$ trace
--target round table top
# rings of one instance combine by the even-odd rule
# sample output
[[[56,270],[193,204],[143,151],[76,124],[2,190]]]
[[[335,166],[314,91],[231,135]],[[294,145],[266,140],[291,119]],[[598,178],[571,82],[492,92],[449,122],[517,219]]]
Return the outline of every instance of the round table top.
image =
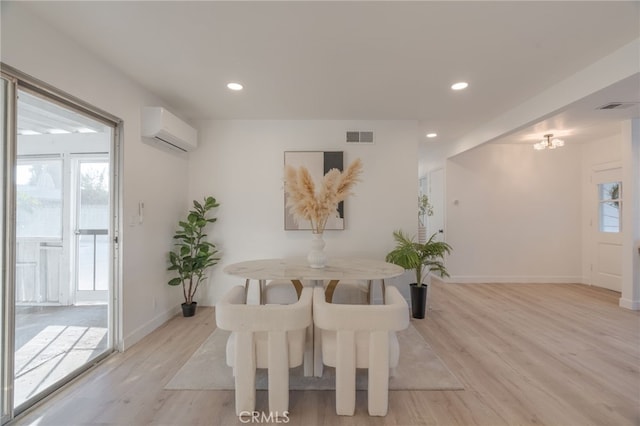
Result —
[[[351,279],[366,280],[372,280],[396,277],[404,273],[404,269],[397,265],[378,260],[358,258],[330,258],[324,268],[310,268],[306,258],[299,258],[263,259],[245,261],[228,265],[223,269],[224,273],[244,278],[262,280],[343,280]]]

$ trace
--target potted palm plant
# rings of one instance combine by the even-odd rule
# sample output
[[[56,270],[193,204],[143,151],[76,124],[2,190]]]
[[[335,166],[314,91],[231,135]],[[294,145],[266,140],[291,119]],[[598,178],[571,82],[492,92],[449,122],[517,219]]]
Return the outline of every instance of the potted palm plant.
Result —
[[[396,230],[393,234],[396,245],[395,249],[388,253],[386,257],[386,261],[400,266],[407,270],[413,269],[415,272],[416,282],[410,284],[411,288],[411,296],[412,314],[414,318],[422,319],[425,315],[426,300],[428,287],[424,280],[432,272],[439,273],[440,276],[449,276],[449,275],[443,262],[445,254],[450,254],[451,248],[446,242],[435,241],[435,233],[424,243],[419,243],[410,238],[400,230]]]
[[[218,219],[208,217],[209,210],[219,206],[215,198],[207,196],[203,203],[193,200],[193,209],[189,211],[186,221],[179,221],[178,229],[174,235],[176,250],[169,252],[170,265],[167,270],[177,272],[178,276],[170,280],[168,284],[172,286],[182,285],[184,298],[184,303],[182,304],[183,316],[189,317],[194,315],[197,304],[193,299],[198,287],[205,278],[204,272],[210,267],[218,263],[220,258],[215,256],[218,252],[215,245],[206,240],[207,234],[203,232],[207,225],[216,221]]]

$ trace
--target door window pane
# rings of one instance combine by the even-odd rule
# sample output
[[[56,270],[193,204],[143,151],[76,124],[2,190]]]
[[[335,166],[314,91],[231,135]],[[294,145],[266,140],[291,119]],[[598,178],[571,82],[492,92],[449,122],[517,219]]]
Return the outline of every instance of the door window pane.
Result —
[[[108,229],[109,223],[109,170],[107,162],[88,162],[84,161],[80,163],[80,192],[79,229]]]
[[[598,185],[599,201],[599,230],[602,232],[613,233],[617,233],[621,231],[621,204],[622,200],[621,195],[621,182],[610,182],[608,183],[602,183]]]
[[[80,291],[108,290],[108,277],[109,279],[108,265],[109,247],[106,232],[103,234],[93,232],[83,235],[79,235],[78,242],[78,280],[77,289]]]

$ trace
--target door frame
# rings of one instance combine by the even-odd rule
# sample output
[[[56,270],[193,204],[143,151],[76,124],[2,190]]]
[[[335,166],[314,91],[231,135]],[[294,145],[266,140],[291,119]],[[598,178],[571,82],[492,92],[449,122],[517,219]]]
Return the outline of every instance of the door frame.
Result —
[[[0,70],[0,76],[7,81],[6,126],[6,135],[1,135],[7,139],[1,155],[3,164],[2,171],[3,196],[2,205],[3,210],[0,215],[3,219],[0,225],[2,228],[1,233],[4,239],[1,264],[2,282],[2,293],[0,311],[2,315],[2,320],[0,348],[2,354],[7,353],[11,354],[15,353],[15,303],[15,286],[5,284],[15,281],[15,180],[12,171],[15,164],[16,131],[17,127],[17,101],[17,78]],[[4,424],[14,417],[13,399],[14,366],[13,357],[1,356],[2,362],[0,366],[0,385],[2,389],[0,397],[0,423]]]
[[[446,170],[443,166],[429,172],[427,182],[429,199],[433,209],[433,214],[428,221],[427,232],[426,239],[430,238],[432,234],[436,234],[435,240],[440,241],[446,241],[446,190],[445,186],[446,182]]]
[[[112,167],[110,172],[111,202],[110,226],[112,231],[109,255],[112,261],[109,299],[110,305],[108,322],[110,350],[92,360],[92,362],[76,370],[62,381],[40,393],[38,397],[18,407],[14,407],[13,388],[14,379],[15,331],[15,301],[14,285],[3,285],[1,314],[3,322],[1,348],[3,354],[0,375],[0,385],[3,389],[1,425],[7,423],[42,399],[47,397],[96,363],[110,355],[115,350],[122,350],[123,345],[122,302],[122,256],[119,237],[122,226],[122,205],[123,189],[121,169],[123,162],[122,144],[123,132],[123,120],[80,99],[1,62],[1,76],[9,82],[7,92],[8,104],[7,142],[2,160],[4,164],[4,219],[2,224],[4,237],[2,274],[3,284],[15,282],[15,212],[16,204],[14,168],[17,162],[17,90],[24,90],[44,96],[47,100],[88,116],[113,128],[109,161]]]

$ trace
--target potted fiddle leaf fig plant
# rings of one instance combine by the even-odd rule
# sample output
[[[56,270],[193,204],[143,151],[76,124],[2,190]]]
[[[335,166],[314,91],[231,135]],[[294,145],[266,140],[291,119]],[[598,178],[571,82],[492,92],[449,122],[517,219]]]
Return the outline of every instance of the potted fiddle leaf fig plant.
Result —
[[[214,222],[218,219],[209,217],[210,210],[219,206],[215,198],[209,196],[204,198],[204,203],[193,200],[193,209],[189,211],[186,220],[178,222],[178,230],[174,233],[175,249],[169,253],[170,265],[168,271],[176,271],[178,276],[170,280],[168,284],[172,286],[182,285],[184,300],[182,306],[183,316],[190,317],[195,314],[197,303],[193,299],[200,284],[207,278],[204,274],[208,268],[218,263],[220,258],[216,256],[218,252],[215,245],[206,239],[207,235],[204,230],[209,224]]]
[[[396,245],[395,249],[388,253],[386,257],[386,261],[400,266],[407,270],[415,270],[416,282],[410,284],[411,288],[411,296],[412,314],[414,318],[422,319],[425,315],[426,301],[428,286],[424,281],[431,272],[437,272],[441,276],[449,276],[449,275],[443,262],[445,254],[449,254],[452,249],[450,245],[445,242],[435,241],[436,232],[424,243],[415,242],[414,239],[409,237],[400,230],[392,232]]]

